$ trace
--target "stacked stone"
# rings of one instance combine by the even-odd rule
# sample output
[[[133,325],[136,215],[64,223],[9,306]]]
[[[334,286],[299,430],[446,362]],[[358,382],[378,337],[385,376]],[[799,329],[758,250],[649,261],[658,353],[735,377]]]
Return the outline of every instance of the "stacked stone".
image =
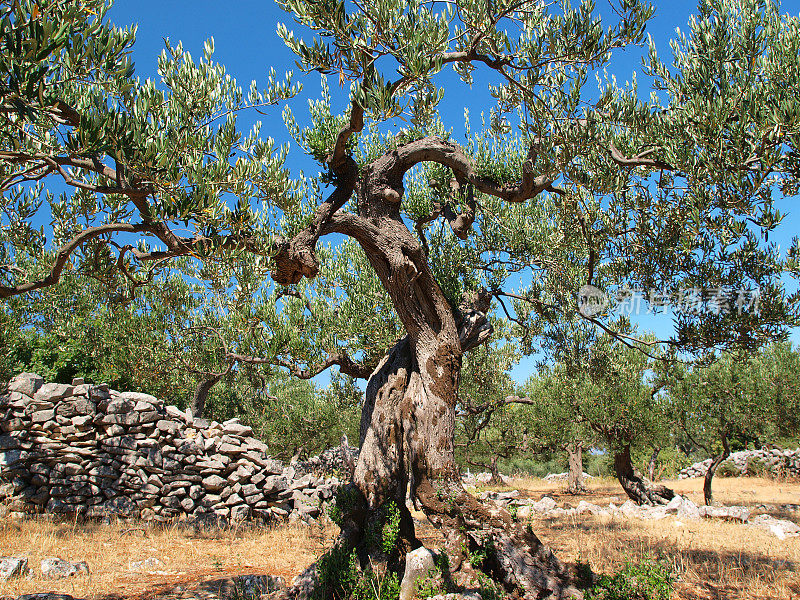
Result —
[[[164,521],[180,517],[239,519],[316,518],[324,502],[331,499],[338,483],[335,478],[323,479],[310,474],[298,478],[293,467],[286,468],[267,454],[267,446],[252,436],[252,430],[235,419],[221,423],[198,419],[148,394],[114,391],[103,385],[88,385],[77,379],[70,385],[46,383],[36,374],[23,373],[10,381],[7,395],[0,396],[0,501],[6,500],[12,510],[86,515],[92,517],[117,515]]]
[[[313,456],[304,461],[300,461],[293,465],[296,469],[296,473],[302,475],[310,473],[313,474],[332,476],[349,476],[358,460],[359,449],[348,444],[347,435],[343,436],[341,444],[328,449],[316,456]]]
[[[781,476],[800,477],[800,447],[794,450],[774,448],[763,448],[758,450],[748,450],[733,453],[720,465],[719,469],[726,469],[740,476],[747,474],[749,464],[756,462],[768,472],[775,476]],[[712,461],[710,458],[687,467],[680,471],[678,478],[681,479],[699,477],[704,477]]]

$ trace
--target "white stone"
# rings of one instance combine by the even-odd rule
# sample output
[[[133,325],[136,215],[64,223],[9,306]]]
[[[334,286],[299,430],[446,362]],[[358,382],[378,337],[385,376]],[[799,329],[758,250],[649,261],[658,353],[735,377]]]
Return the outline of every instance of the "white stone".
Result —
[[[89,569],[86,561],[72,562],[57,558],[46,558],[41,561],[41,572],[43,578],[48,579],[64,578],[81,574],[89,574]]]
[[[791,521],[775,518],[769,515],[762,514],[751,518],[748,523],[770,533],[781,540],[791,537],[800,536],[800,527]]]
[[[584,500],[581,500],[576,508],[577,514],[583,514],[588,512],[594,515],[604,515],[608,514],[608,511],[598,505],[588,502]]]
[[[414,588],[418,579],[427,577],[435,567],[435,556],[432,551],[424,547],[421,547],[406,554],[406,563],[405,570],[401,584],[399,600],[411,600],[414,595]]]
[[[0,581],[5,581],[13,577],[23,575],[28,565],[28,559],[24,557],[0,557]]]
[[[627,500],[624,504],[619,507],[619,511],[621,511],[623,515],[630,518],[633,517],[641,517],[641,511],[640,507],[631,500]]]
[[[538,501],[531,503],[530,505],[533,510],[540,513],[544,512],[548,512],[556,508],[557,504],[553,498],[549,496],[544,496]]]
[[[153,557],[148,558],[140,561],[133,561],[129,562],[129,569],[133,571],[143,571],[150,572],[159,567],[163,567],[164,563],[157,558]]]

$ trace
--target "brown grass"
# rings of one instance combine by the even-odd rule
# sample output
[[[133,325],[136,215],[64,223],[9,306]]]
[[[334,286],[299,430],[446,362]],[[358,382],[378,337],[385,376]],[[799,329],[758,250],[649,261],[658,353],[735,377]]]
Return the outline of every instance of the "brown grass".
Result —
[[[107,524],[58,523],[41,518],[22,521],[7,519],[0,521],[0,556],[26,555],[37,573],[40,559],[50,556],[88,561],[92,575],[63,580],[45,581],[38,577],[0,582],[0,597],[52,590],[78,598],[213,598],[214,585],[245,574],[276,574],[289,581],[327,548],[335,536],[336,527],[295,525],[221,529],[201,534],[180,526],[146,527],[122,522]],[[563,560],[588,562],[596,573],[612,573],[629,561],[637,561],[647,556],[662,557],[673,565],[679,576],[675,598],[683,600],[800,600],[800,538],[781,540],[753,527],[716,521],[660,520],[614,519],[582,515],[573,517],[533,519],[532,528]],[[767,505],[767,512],[798,521],[800,512],[778,510],[778,504],[800,504],[800,483],[755,479],[718,479],[715,483],[715,498],[725,504]],[[581,497],[567,496],[562,483],[548,483],[538,479],[517,479],[511,483],[526,497],[538,498],[546,493],[555,496],[560,505],[575,504],[582,499],[602,504],[626,499],[616,481],[605,479],[589,480],[590,493]],[[699,503],[702,498],[702,480],[685,480],[665,483]],[[156,573],[132,572],[128,564],[153,556],[165,563]],[[421,523],[419,535],[427,545],[436,547],[441,541],[436,531]]]
[[[322,553],[334,534],[334,527],[291,525],[271,528],[260,527],[215,529],[207,533],[194,532],[178,524],[160,527],[146,527],[124,522],[109,524],[56,523],[44,518],[21,521],[6,519],[0,522],[0,556],[27,556],[36,576],[32,578],[16,578],[0,584],[0,597],[47,591],[69,594],[77,598],[151,598],[159,596],[174,597],[177,592],[204,589],[203,583],[218,582],[242,575],[256,574],[280,576],[289,581]],[[91,575],[51,581],[41,579],[38,568],[41,559],[53,556],[75,561],[84,560],[89,564]],[[164,563],[151,573],[134,572],[129,566],[132,561],[139,561],[154,556]]]
[[[660,557],[672,564],[678,576],[675,598],[685,599],[746,600],[800,600],[800,538],[779,539],[757,528],[728,522],[668,518],[656,521],[586,516],[533,519],[532,525],[536,534],[564,560],[588,562],[596,573],[612,573],[629,561],[635,562],[646,557]],[[714,482],[715,499],[727,505],[737,504],[768,507],[758,510],[797,521],[800,513],[781,510],[779,504],[800,504],[800,483],[753,478],[720,478]],[[566,495],[563,484],[553,484],[534,479],[512,481],[525,495],[537,498],[547,493],[557,498],[560,504],[568,503],[575,505],[582,499],[606,505],[613,496],[624,502],[625,497],[616,481],[605,479],[589,481],[589,494],[580,497]],[[702,503],[702,479],[663,482],[698,503]]]

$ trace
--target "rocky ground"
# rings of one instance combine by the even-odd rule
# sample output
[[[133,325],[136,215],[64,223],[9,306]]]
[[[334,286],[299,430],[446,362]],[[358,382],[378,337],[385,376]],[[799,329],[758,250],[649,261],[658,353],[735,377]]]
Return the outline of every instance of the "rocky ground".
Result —
[[[701,498],[701,482],[694,480],[670,482],[682,496],[670,505],[656,509],[631,506],[619,498],[621,492],[615,481],[596,479],[589,482],[590,494],[577,497],[564,494],[564,484],[531,479],[510,481],[514,487],[475,491],[491,502],[505,503],[565,560],[587,562],[596,573],[614,572],[626,561],[659,555],[672,564],[679,576],[676,599],[753,600],[767,598],[786,600],[800,598],[800,537],[796,535],[800,484],[760,479],[721,479],[715,494],[725,506],[708,509],[695,503]],[[31,593],[49,591],[86,599],[192,598],[234,600],[260,597],[293,577],[320,554],[336,535],[335,527],[325,523],[270,526],[254,524],[197,531],[186,522],[171,525],[124,522],[101,524],[56,522],[43,517],[19,520],[8,517],[1,523],[0,546],[10,556],[27,558],[29,570],[0,583],[0,596],[17,599]],[[60,579],[46,579],[41,566],[43,559],[59,557],[70,563],[85,562],[90,574],[79,570]],[[441,544],[438,532],[421,520],[417,523],[421,540],[432,549]],[[776,520],[791,523],[777,532],[770,527]]]

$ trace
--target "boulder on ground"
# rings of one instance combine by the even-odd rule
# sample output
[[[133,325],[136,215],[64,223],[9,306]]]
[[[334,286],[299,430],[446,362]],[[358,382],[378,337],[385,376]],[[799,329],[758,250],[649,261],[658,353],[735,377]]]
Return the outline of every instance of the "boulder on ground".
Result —
[[[751,511],[749,508],[742,506],[702,506],[698,508],[700,516],[707,518],[714,518],[737,521],[744,523],[748,521]]]
[[[764,530],[768,532],[782,540],[791,537],[800,536],[800,526],[791,521],[782,519],[778,519],[769,515],[763,514],[750,518],[749,524]]]
[[[54,557],[52,558],[46,558],[41,561],[41,574],[44,579],[56,579],[74,576],[81,574],[89,575],[89,570],[88,565],[85,561],[73,562]]]
[[[27,568],[28,560],[26,557],[0,557],[0,581],[5,581],[13,577],[23,576]]]
[[[423,579],[430,576],[435,567],[435,554],[430,550],[424,547],[420,547],[406,554],[406,559],[405,570],[401,584],[400,591],[399,600],[411,600],[415,594],[415,584],[419,579]]]

